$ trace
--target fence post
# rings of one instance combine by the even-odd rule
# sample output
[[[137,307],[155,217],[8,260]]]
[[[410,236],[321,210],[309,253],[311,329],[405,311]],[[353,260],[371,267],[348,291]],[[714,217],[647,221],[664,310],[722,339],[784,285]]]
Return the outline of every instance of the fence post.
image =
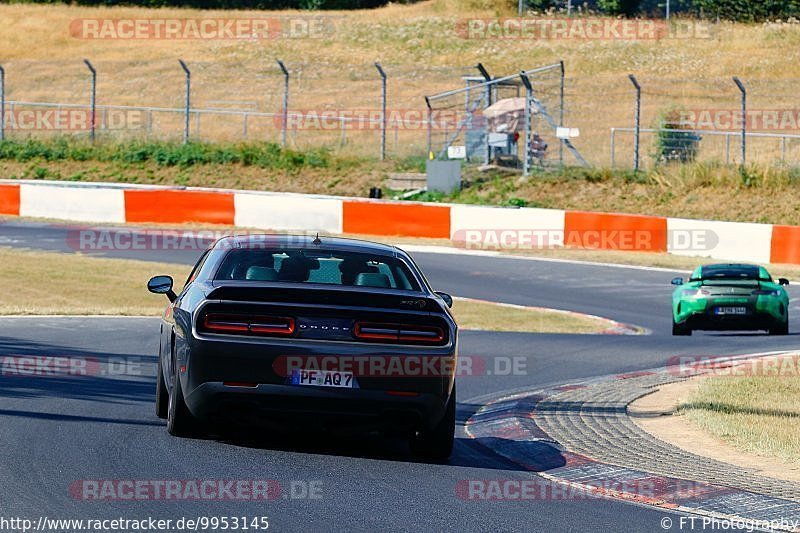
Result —
[[[375,66],[379,73],[382,79],[382,89],[381,134],[381,160],[385,160],[386,150],[386,137],[387,119],[386,115],[387,101],[387,75],[379,63],[375,61]]]
[[[488,165],[492,158],[492,149],[490,145],[488,131],[487,131],[485,147],[484,161],[484,165]],[[483,63],[478,63],[476,67],[484,78],[485,82],[489,82],[493,79],[491,76],[482,64]],[[492,106],[492,88],[488,84],[485,90],[486,107]]]
[[[610,142],[610,152],[611,150],[610,157],[611,155],[610,163],[612,170],[615,166],[615,155],[616,133],[616,128],[612,127],[611,129]]]
[[[636,90],[635,126],[634,151],[634,171],[638,172],[640,164],[640,140],[641,118],[641,86],[634,75],[630,73],[629,78]]]
[[[744,167],[746,163],[746,143],[747,121],[747,91],[744,85],[738,77],[733,77],[732,79],[739,89],[741,93],[741,104],[742,122],[741,145],[741,166]]]
[[[4,68],[0,65],[0,142],[5,141],[5,72]]]
[[[563,128],[564,124],[564,117],[565,113],[564,109],[565,103],[565,65],[563,59],[560,63],[561,67],[560,90],[560,115],[559,126]],[[564,139],[559,139],[559,156],[560,166],[563,167],[564,163]],[[571,16],[571,1],[569,7],[568,16]]]
[[[525,89],[524,128],[524,147],[523,176],[526,177],[529,175],[532,162],[532,107],[533,89],[529,78],[524,71],[519,74]]]
[[[289,72],[282,60],[278,59],[277,62],[284,76],[284,85],[283,106],[282,113],[283,117],[282,124],[282,146],[286,146],[287,138],[288,114],[289,92]]]
[[[191,97],[191,73],[185,62],[181,59],[179,59],[180,66],[181,66],[185,73],[186,88],[185,95],[185,118],[184,125],[183,144],[187,144],[189,140],[190,117]]]
[[[96,89],[97,73],[95,69],[88,59],[82,60],[90,71],[92,76],[91,93],[91,118],[90,141],[94,144],[96,132]]]
[[[432,146],[432,109],[431,104],[429,98],[425,95],[425,101],[428,109],[427,114],[427,148],[428,152],[426,158],[429,160],[433,159]]]

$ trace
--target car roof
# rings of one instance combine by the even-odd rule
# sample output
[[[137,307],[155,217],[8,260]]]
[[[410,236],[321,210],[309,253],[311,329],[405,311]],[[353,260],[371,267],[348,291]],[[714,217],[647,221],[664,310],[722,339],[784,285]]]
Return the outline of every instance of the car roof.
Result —
[[[403,251],[395,246],[370,241],[338,237],[285,234],[252,234],[234,235],[223,237],[217,240],[213,247],[220,249],[243,248],[262,248],[266,246],[273,246],[282,248],[332,250],[371,253],[390,256],[405,255]]]

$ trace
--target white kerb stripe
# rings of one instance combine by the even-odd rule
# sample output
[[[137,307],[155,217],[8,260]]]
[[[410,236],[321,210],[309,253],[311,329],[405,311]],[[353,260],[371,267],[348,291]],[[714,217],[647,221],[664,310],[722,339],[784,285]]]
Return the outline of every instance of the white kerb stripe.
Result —
[[[462,242],[467,240],[467,232],[485,233],[490,232],[497,235],[498,231],[507,231],[517,235],[517,239],[526,240],[525,233],[536,233],[535,238],[544,238],[547,244],[551,246],[563,246],[563,236],[565,224],[565,211],[554,209],[524,208],[499,208],[476,206],[452,205],[451,210],[451,239]]]
[[[342,200],[333,198],[318,198],[311,196],[289,195],[274,195],[235,193],[235,226],[263,229],[278,230],[320,231],[338,234],[342,232]]]
[[[669,238],[668,243],[668,251],[677,255],[707,257],[723,260],[742,261],[758,263],[769,263],[771,258],[772,225],[763,224],[678,219],[669,218],[667,222]]]
[[[77,221],[125,223],[124,191],[120,189],[20,184],[20,216],[41,217]]]

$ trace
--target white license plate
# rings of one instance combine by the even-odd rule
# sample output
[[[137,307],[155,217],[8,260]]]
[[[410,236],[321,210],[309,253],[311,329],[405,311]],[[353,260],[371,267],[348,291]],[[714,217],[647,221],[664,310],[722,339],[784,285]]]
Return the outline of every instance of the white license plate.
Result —
[[[715,309],[717,315],[747,315],[747,307],[719,307]]]
[[[315,386],[341,388],[355,388],[353,373],[351,372],[316,370],[308,370],[294,369],[292,372],[292,379],[291,383],[294,385],[309,386]]]

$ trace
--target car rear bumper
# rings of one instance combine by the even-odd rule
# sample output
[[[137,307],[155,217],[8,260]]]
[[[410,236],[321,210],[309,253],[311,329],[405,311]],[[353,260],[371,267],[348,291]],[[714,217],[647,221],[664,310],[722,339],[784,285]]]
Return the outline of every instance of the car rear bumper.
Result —
[[[378,345],[362,343],[337,343],[314,340],[274,339],[255,342],[229,338],[223,339],[190,337],[187,343],[178,342],[178,362],[186,368],[181,377],[186,403],[192,413],[199,418],[244,421],[269,425],[318,427],[324,425],[336,426],[407,427],[430,429],[443,418],[455,378],[456,344],[430,347]],[[353,389],[292,384],[292,370],[304,368],[352,372],[357,386]],[[405,366],[405,362],[436,361],[442,364],[431,368],[421,364]],[[364,360],[382,365],[357,364]]]
[[[683,323],[694,330],[719,331],[736,331],[759,330],[767,330],[786,323],[784,321],[769,313],[750,312],[745,315],[718,316],[710,312],[705,312],[692,315]]]
[[[267,427],[329,429],[364,429],[371,428],[389,431],[410,431],[416,429],[430,430],[444,417],[448,398],[433,393],[405,393],[401,395],[381,390],[344,389],[309,386],[262,384],[252,387],[229,386],[220,382],[206,382],[197,387],[185,397],[188,408],[198,418],[221,422],[238,421]]]

